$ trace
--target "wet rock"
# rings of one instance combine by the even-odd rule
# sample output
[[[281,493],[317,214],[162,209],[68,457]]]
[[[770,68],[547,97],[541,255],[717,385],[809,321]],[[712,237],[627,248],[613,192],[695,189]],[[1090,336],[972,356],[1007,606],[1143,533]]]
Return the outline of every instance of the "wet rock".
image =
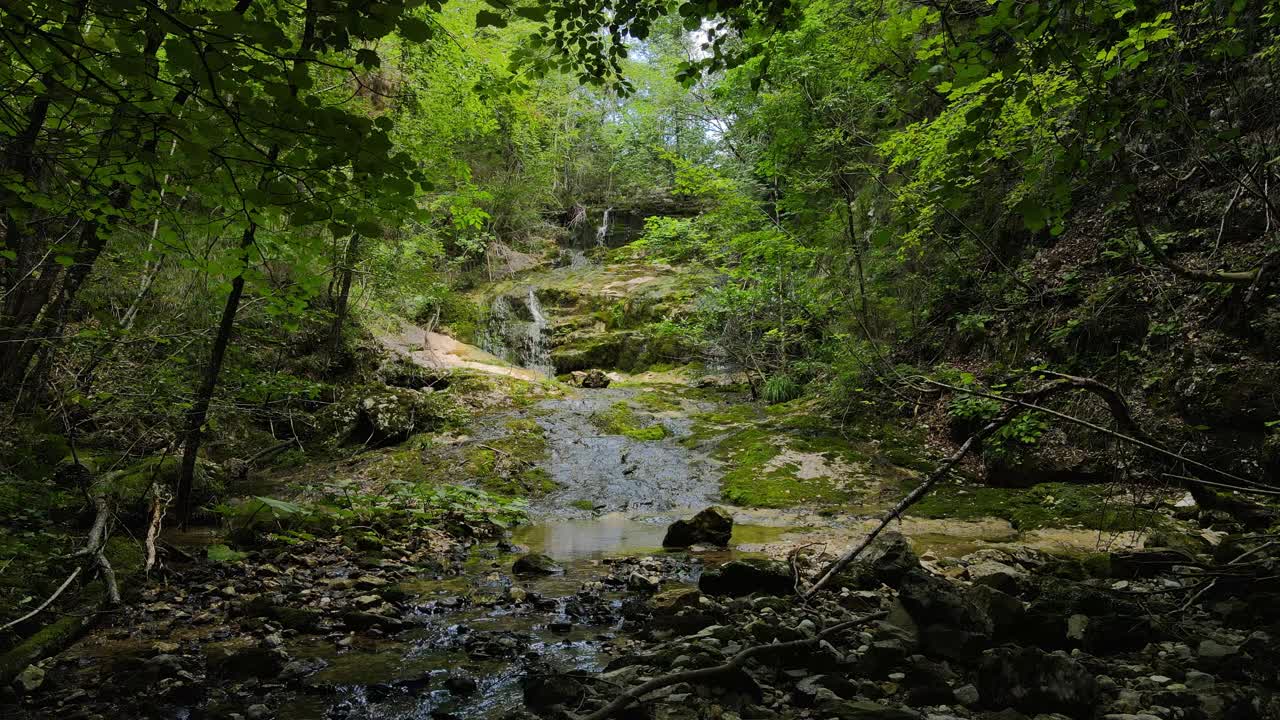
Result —
[[[662,543],[665,548],[685,548],[695,545],[709,545],[719,547],[727,547],[731,536],[733,524],[732,515],[724,509],[716,506],[712,506],[703,510],[688,520],[677,520],[669,526]]]
[[[611,380],[603,370],[597,369],[592,369],[588,370],[576,370],[570,373],[570,384],[577,387],[592,389],[600,389],[607,388],[610,384]]]
[[[533,641],[532,635],[507,631],[478,631],[469,633],[464,643],[464,648],[468,654],[474,658],[497,659],[513,659],[525,651]]]
[[[453,675],[446,679],[444,683],[444,688],[449,691],[452,695],[465,697],[474,694],[478,688],[477,682],[473,678],[459,675]]]
[[[1050,654],[1036,648],[1004,647],[986,651],[979,668],[978,679],[979,692],[985,705],[994,708],[1011,707],[1026,713],[1062,713],[1075,718],[1087,718],[1092,716],[1100,694],[1098,682],[1081,664],[1063,654]]]
[[[29,694],[34,692],[39,689],[44,683],[46,674],[44,670],[34,665],[29,665],[21,672],[16,676],[13,683],[15,688],[22,693]]]
[[[520,682],[525,704],[531,708],[546,708],[558,705],[576,707],[585,696],[585,688],[582,683],[570,675],[556,671],[546,666],[531,669]]]
[[[896,708],[873,701],[863,700],[856,701],[842,700],[829,700],[819,704],[817,710],[822,718],[835,718],[839,720],[921,720],[922,716],[915,711],[903,708]]]
[[[907,573],[920,568],[920,562],[909,542],[902,534],[895,532],[887,532],[880,535],[863,553],[859,563],[868,568],[875,580],[895,588]]]
[[[328,662],[321,658],[307,658],[305,659],[291,660],[284,665],[280,672],[279,678],[284,681],[288,682],[300,680],[328,666]]]
[[[977,585],[987,586],[1006,593],[1017,593],[1022,582],[1027,578],[1027,574],[1023,571],[1010,565],[992,560],[985,560],[969,566],[966,571],[969,580]]]
[[[255,677],[277,677],[289,659],[282,649],[256,646],[245,647],[237,649],[222,645],[214,645],[206,648],[206,665],[211,675],[231,679],[245,679]]]
[[[252,704],[246,709],[245,716],[248,720],[265,720],[272,715],[270,708],[264,704]]]
[[[342,616],[343,621],[348,628],[355,630],[367,630],[376,628],[386,630],[398,630],[404,626],[404,622],[398,618],[361,610],[346,611]]]
[[[659,593],[653,596],[650,602],[655,612],[667,613],[697,607],[702,596],[698,590],[690,588],[679,588]]]
[[[709,595],[723,595],[739,597],[757,593],[768,595],[788,595],[794,592],[795,581],[790,566],[781,561],[762,559],[731,560],[717,568],[704,571],[699,581],[699,589]]]
[[[654,593],[659,589],[661,581],[659,577],[652,575],[648,575],[637,572],[633,572],[628,576],[627,587],[634,591],[644,593]]]
[[[512,572],[518,575],[547,575],[563,573],[564,569],[548,556],[538,553],[528,553],[517,558],[512,565]]]

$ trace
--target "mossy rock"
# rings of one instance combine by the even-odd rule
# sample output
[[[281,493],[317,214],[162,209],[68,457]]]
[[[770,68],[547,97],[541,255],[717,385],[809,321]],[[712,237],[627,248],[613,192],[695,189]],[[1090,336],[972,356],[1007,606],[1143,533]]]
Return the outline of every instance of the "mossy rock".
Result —
[[[619,359],[630,333],[625,331],[609,333],[595,334],[574,338],[565,344],[553,348],[551,352],[551,360],[557,374],[567,373],[577,370],[585,370],[593,368],[612,368],[619,367]]]
[[[548,446],[544,429],[533,419],[519,418],[507,421],[506,427],[509,432],[505,435],[467,448],[463,452],[464,463],[463,476],[486,491],[508,496],[523,497],[539,497],[555,489],[557,485],[546,470],[539,465],[548,458]]]
[[[642,441],[655,441],[664,439],[668,434],[666,427],[658,422],[645,423],[627,402],[619,401],[606,410],[592,414],[590,418],[591,423],[606,434],[619,435]]]
[[[1156,511],[1127,505],[1111,497],[1107,486],[1064,483],[1042,483],[1025,489],[988,487],[964,483],[944,482],[909,510],[908,514],[924,517],[966,520],[995,517],[1008,520],[1018,531],[1050,527],[1079,527],[1110,531],[1131,531],[1149,528],[1163,521],[1163,517]]]
[[[452,393],[422,391],[398,387],[376,386],[352,393],[348,400],[334,406],[325,417],[325,425],[332,438],[342,442],[359,443],[375,446],[394,444],[402,442],[415,433],[433,430],[465,421],[467,414]]]

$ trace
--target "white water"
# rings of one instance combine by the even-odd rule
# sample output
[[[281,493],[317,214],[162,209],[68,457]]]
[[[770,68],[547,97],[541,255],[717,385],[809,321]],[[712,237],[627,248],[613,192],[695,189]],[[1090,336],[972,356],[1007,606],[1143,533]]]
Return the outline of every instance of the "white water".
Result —
[[[551,361],[551,353],[547,338],[549,331],[549,323],[533,288],[528,287],[524,296],[507,295],[495,298],[491,310],[489,325],[482,338],[482,345],[485,350],[521,367],[549,376],[554,376],[554,367]]]
[[[601,224],[597,228],[596,237],[597,245],[601,246],[605,245],[609,229],[610,215],[612,208],[608,207],[604,211]]]

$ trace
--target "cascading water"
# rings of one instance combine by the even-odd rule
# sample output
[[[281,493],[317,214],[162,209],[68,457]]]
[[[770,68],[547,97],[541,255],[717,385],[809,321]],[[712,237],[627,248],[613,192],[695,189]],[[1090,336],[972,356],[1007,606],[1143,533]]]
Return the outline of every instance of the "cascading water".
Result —
[[[516,365],[550,376],[555,372],[547,339],[549,323],[533,288],[528,287],[524,295],[506,295],[495,298],[491,307],[488,325],[480,340],[483,349]]]
[[[609,207],[604,210],[601,223],[596,230],[596,242],[598,246],[604,246],[608,237],[610,221],[610,214],[613,208]]]

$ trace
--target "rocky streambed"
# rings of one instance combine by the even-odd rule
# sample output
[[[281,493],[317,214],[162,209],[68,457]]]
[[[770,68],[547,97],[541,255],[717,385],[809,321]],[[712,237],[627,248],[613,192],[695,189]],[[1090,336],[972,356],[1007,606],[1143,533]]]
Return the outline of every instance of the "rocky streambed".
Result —
[[[736,521],[727,547],[661,548],[668,524],[719,497],[723,468],[702,443],[691,416],[723,407],[638,387],[616,387],[553,398],[487,424],[542,433],[547,451],[534,462],[556,488],[532,503],[533,521],[499,538],[476,537],[467,529],[382,528],[376,544],[358,527],[333,538],[294,535],[221,562],[175,557],[164,575],[72,649],[27,669],[0,703],[5,718],[493,718],[586,716],[652,678],[724,665],[751,646],[780,643],[730,667],[661,686],[622,711],[622,717],[923,719],[1053,717],[1163,720],[1276,717],[1277,656],[1268,629],[1279,607],[1263,594],[1257,602],[1225,582],[1202,593],[1194,556],[1128,549],[1135,535],[1103,554],[1078,552],[1100,547],[1096,531],[1013,532],[1006,522],[908,518],[900,526],[911,539],[891,535],[824,594],[802,603],[795,593],[821,564],[869,529],[868,514],[732,508]],[[1251,561],[1272,561],[1260,541]],[[477,441],[509,451],[481,431]]]

